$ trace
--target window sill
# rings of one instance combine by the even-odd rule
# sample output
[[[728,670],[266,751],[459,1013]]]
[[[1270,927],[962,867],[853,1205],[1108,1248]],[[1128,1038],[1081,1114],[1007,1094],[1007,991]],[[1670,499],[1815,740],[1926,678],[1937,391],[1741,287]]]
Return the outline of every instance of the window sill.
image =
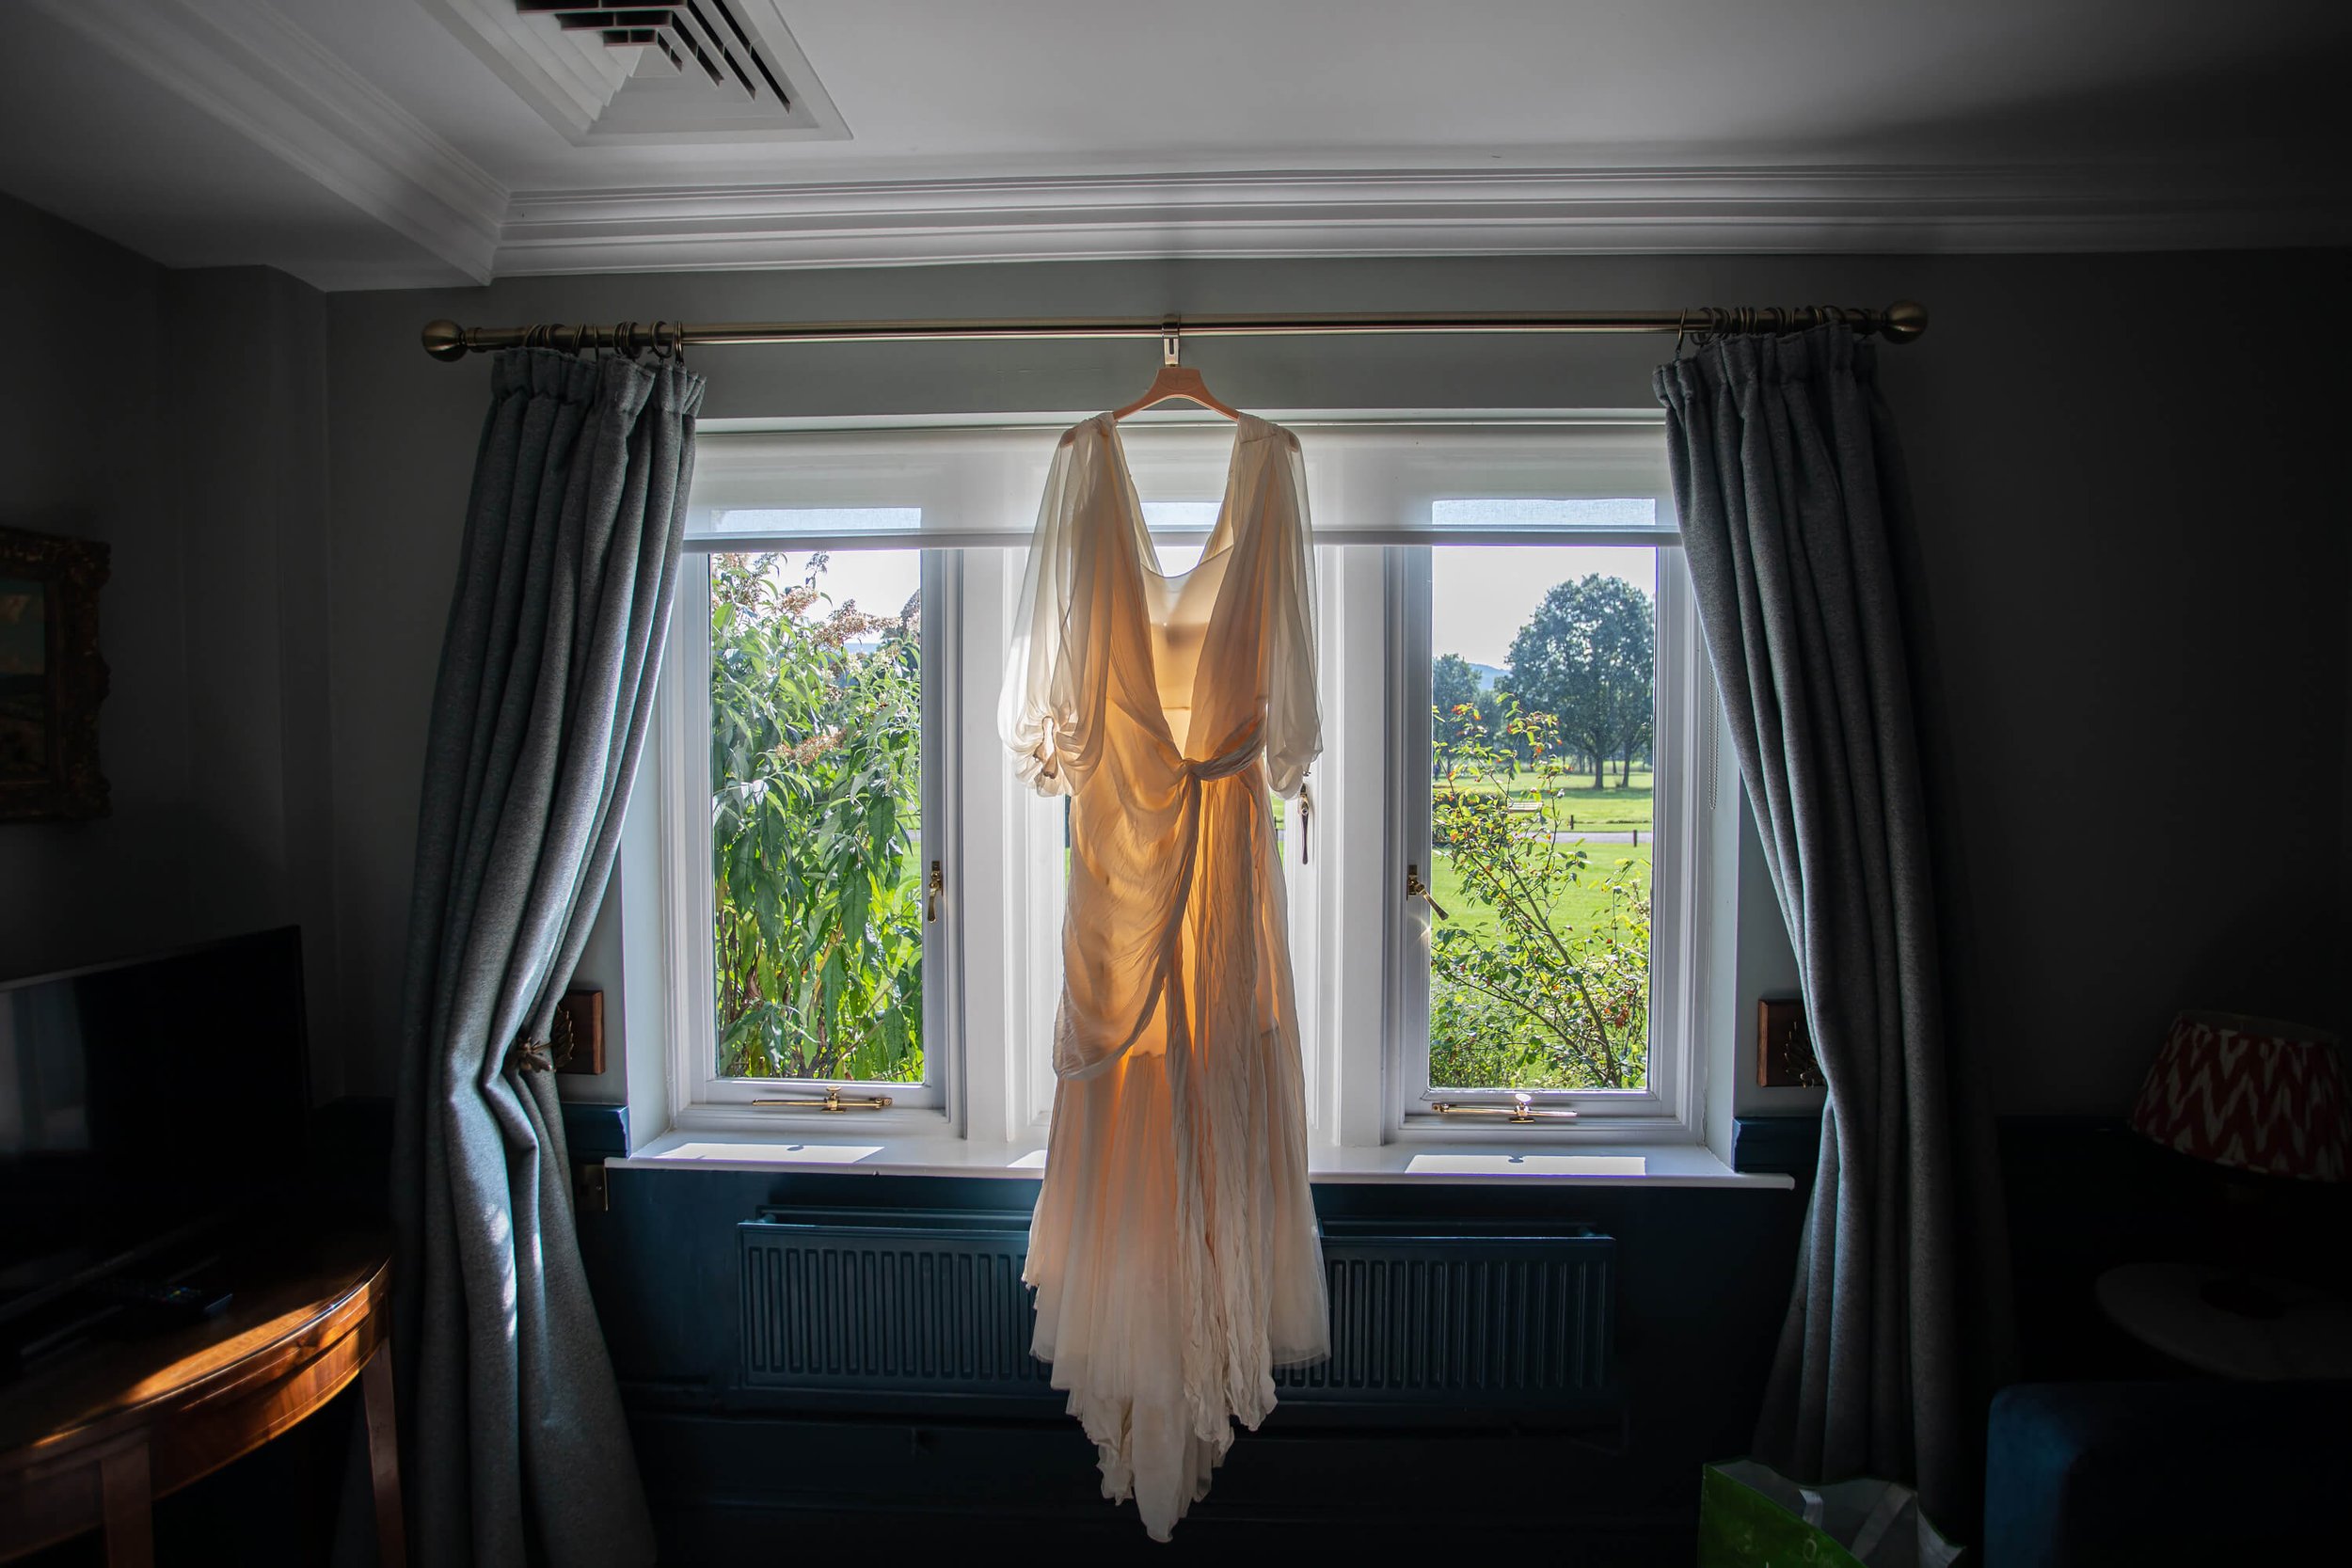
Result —
[[[1549,1181],[1588,1186],[1661,1188],[1789,1189],[1794,1181],[1784,1174],[1735,1172],[1703,1146],[1649,1144],[1499,1147],[1494,1140],[1421,1141],[1364,1148],[1317,1148],[1310,1151],[1311,1181],[1323,1183],[1482,1185]],[[1037,1180],[1046,1155],[1041,1140],[996,1144],[941,1136],[876,1136],[806,1135],[782,1130],[759,1132],[674,1131],[658,1137],[632,1155],[607,1160],[611,1168],[640,1170],[725,1169],[844,1175],[957,1177]]]

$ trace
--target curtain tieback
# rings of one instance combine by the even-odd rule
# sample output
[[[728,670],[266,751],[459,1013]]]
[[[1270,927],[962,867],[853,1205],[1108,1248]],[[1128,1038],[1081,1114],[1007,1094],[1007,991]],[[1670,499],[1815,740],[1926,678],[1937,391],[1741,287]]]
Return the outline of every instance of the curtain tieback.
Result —
[[[578,1043],[569,1011],[559,1005],[554,1014],[548,1041],[532,1041],[526,1035],[516,1039],[506,1058],[503,1069],[509,1073],[524,1071],[551,1072],[558,1070],[569,1061]]]

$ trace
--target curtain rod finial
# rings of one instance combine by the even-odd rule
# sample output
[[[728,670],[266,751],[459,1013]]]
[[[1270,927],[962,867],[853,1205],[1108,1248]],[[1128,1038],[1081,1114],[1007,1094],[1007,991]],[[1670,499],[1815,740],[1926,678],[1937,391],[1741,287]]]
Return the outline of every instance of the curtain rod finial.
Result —
[[[1890,305],[1884,312],[1882,333],[1888,341],[1900,343],[1915,341],[1927,330],[1929,322],[1927,307],[1915,301],[1900,300]]]
[[[468,351],[465,332],[455,322],[445,319],[437,319],[425,325],[420,337],[426,354],[438,360],[454,361],[463,358]]]

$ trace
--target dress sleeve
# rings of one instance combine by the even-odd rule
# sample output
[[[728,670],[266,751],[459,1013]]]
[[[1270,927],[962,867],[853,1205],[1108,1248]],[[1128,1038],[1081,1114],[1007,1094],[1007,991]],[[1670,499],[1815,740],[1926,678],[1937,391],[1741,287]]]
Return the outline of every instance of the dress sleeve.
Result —
[[[1013,754],[1017,776],[1042,796],[1073,793],[1073,764],[1085,761],[1088,726],[1082,716],[1083,628],[1073,614],[1084,569],[1078,501],[1087,465],[1077,440],[1065,436],[1052,463],[1013,619],[998,716],[999,736]]]
[[[1272,618],[1267,647],[1265,751],[1271,788],[1284,799],[1294,799],[1323,746],[1317,675],[1316,602],[1314,562],[1303,461],[1295,437],[1284,432],[1286,526],[1270,556],[1269,613]]]

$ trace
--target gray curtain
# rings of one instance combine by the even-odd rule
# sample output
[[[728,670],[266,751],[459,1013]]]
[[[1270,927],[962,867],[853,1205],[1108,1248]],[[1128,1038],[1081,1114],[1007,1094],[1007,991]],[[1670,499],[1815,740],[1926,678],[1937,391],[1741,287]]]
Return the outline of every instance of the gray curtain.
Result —
[[[1659,369],[1653,385],[1666,411],[1676,499],[1706,640],[1800,969],[1810,1030],[1829,1090],[1819,1161],[1792,1295],[1756,1434],[1756,1456],[1801,1480],[1870,1475],[1917,1481],[1923,1509],[1949,1532],[1971,1537],[1982,1414],[1963,1367],[1963,1315],[2006,1310],[1961,1259],[1956,1148],[1976,1139],[1950,1087],[1917,745],[1888,533],[1907,519],[1908,495],[1891,416],[1876,387],[1874,346],[1836,325],[1786,338],[1731,337]]]
[[[404,1000],[394,1186],[405,1477],[415,1561],[442,1565],[645,1563],[654,1544],[615,1383],[576,1246],[566,1149],[545,1042],[607,882],[646,724],[675,583],[701,381],[672,359],[593,359],[529,348],[498,357],[436,690],[424,769]]]

